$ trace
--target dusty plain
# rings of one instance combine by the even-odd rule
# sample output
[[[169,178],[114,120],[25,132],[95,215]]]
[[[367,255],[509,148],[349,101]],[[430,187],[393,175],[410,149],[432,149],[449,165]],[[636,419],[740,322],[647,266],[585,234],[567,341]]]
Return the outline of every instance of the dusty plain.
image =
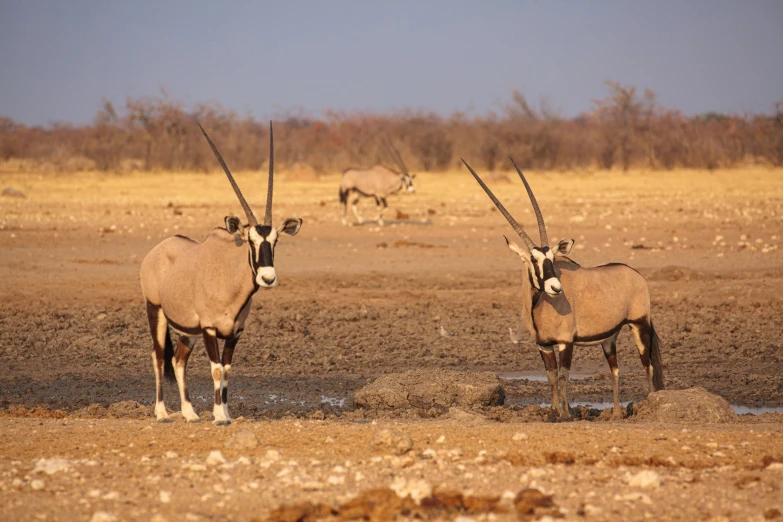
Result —
[[[550,400],[538,351],[522,329],[517,298],[523,267],[502,241],[514,233],[466,171],[418,175],[415,195],[391,197],[385,225],[341,226],[335,175],[304,183],[282,173],[275,189],[274,221],[295,215],[305,219],[300,234],[281,239],[274,258],[281,285],[258,294],[234,359],[228,397],[234,424],[222,429],[208,422],[212,383],[201,343],[190,361],[189,383],[196,408],[205,422],[158,424],[149,416],[154,393],[149,334],[137,276],[141,259],[159,240],[177,233],[200,239],[240,208],[222,174],[58,174],[18,171],[8,166],[0,170],[0,186],[21,188],[27,198],[0,197],[0,507],[4,520],[295,520],[302,517],[455,518],[511,520],[551,516],[589,520],[760,520],[783,516],[783,413],[743,415],[733,424],[672,425],[596,420],[553,423],[539,406]],[[639,270],[650,283],[654,323],[662,339],[667,389],[701,386],[734,404],[752,407],[783,407],[783,170],[754,170],[609,173],[528,173],[546,218],[550,239],[575,238],[574,259],[585,266],[621,261]],[[381,374],[419,368],[493,371],[508,378],[505,406],[431,417],[425,413],[364,411],[354,407],[351,393]],[[600,348],[577,348],[572,368],[571,405],[611,401],[611,380]],[[646,398],[643,371],[629,332],[622,333],[618,344],[623,402]],[[535,220],[522,185],[509,174],[510,182],[490,186],[535,238]],[[382,428],[410,436],[414,447],[401,456],[371,447],[370,440]],[[235,176],[259,215],[263,210],[265,173],[241,172]],[[519,516],[513,498],[526,487],[551,495],[553,505]],[[462,498],[459,509],[402,505],[401,497],[424,498]],[[169,410],[180,408],[175,386],[165,387]],[[366,219],[374,216],[374,204],[364,200],[359,208]],[[508,328],[523,335],[518,345],[510,341]],[[441,325],[455,335],[441,337]]]

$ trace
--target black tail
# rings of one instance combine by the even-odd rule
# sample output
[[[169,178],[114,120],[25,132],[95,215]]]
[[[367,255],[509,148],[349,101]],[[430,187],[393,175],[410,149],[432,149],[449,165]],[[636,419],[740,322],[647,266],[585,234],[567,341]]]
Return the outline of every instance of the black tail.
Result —
[[[168,380],[173,382],[176,380],[175,375],[174,369],[172,361],[174,356],[174,349],[171,338],[169,329],[166,327],[166,333],[164,355],[164,375]]]
[[[650,321],[650,357],[653,370],[653,385],[656,391],[665,390],[660,344],[660,340],[654,328],[652,321]]]
[[[342,204],[346,204],[347,202],[348,194],[348,190],[345,190],[341,187],[339,191],[339,196],[341,205]]]

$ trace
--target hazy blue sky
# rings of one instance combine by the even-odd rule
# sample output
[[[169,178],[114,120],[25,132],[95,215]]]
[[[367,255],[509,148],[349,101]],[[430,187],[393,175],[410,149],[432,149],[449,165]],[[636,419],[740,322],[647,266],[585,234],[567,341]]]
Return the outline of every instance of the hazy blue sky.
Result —
[[[335,1],[69,0],[0,0],[0,114],[31,125],[56,121],[89,122],[105,97],[121,106],[127,97],[156,94],[164,87],[172,98],[190,103],[216,101],[229,108],[263,118],[299,108],[314,116],[325,109],[387,111],[408,107],[430,109],[446,114],[456,110],[482,114],[507,102],[516,88],[536,104],[542,99],[569,116],[590,108],[590,100],[606,95],[605,78],[655,90],[662,104],[693,114],[713,110],[727,112],[768,112],[783,95],[783,0],[678,0],[468,1],[456,0]]]

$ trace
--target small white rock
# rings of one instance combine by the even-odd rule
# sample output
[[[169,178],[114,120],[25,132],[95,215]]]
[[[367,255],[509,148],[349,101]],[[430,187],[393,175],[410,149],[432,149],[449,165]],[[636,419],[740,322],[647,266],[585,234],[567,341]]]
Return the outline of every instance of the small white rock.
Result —
[[[220,450],[216,450],[211,451],[206,459],[206,464],[211,466],[215,466],[226,463],[226,461]]]
[[[639,487],[644,489],[651,488],[657,488],[661,486],[662,481],[661,477],[657,472],[649,470],[644,470],[634,475],[629,475],[625,478],[630,487]]]
[[[49,459],[42,459],[38,460],[34,469],[33,468],[33,473],[43,472],[49,475],[62,471],[68,471],[70,468],[70,461],[64,459],[54,458]]]
[[[34,479],[36,480],[32,480],[30,484],[31,488],[35,491],[39,491],[44,489],[45,487],[45,483],[44,481],[39,479]]]
[[[773,471],[783,471],[783,463],[779,462],[771,462],[766,468],[766,470]]]
[[[327,483],[331,485],[340,485],[345,483],[345,476],[342,475],[338,476],[334,475],[330,475],[327,480]]]
[[[160,502],[166,504],[170,503],[171,499],[171,492],[163,490],[162,489],[159,493],[159,498]]]
[[[438,439],[436,441],[437,444],[441,444],[445,443],[446,439],[445,435],[440,435]]]
[[[104,511],[99,511],[94,513],[89,522],[117,522],[117,518],[114,514]]]
[[[525,441],[529,439],[529,435],[523,432],[516,432],[512,437],[513,442],[514,441]]]
[[[178,455],[176,452],[172,451],[166,451],[165,455],[163,456],[167,459],[174,459],[178,457]]]

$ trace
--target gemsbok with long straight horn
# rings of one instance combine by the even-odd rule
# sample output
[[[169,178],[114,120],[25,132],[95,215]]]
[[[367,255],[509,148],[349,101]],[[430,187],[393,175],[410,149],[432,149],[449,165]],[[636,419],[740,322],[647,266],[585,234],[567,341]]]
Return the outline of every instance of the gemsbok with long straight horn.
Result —
[[[387,198],[401,190],[411,193],[415,192],[413,181],[416,175],[409,173],[397,149],[396,149],[387,138],[385,142],[391,156],[399,169],[399,172],[382,165],[376,165],[369,169],[361,169],[349,168],[343,172],[340,183],[339,196],[342,212],[342,225],[348,225],[347,216],[347,207],[350,200],[352,210],[359,225],[364,222],[363,218],[359,215],[357,205],[360,197],[374,198],[377,210],[377,217],[373,220],[383,225],[383,213],[387,207]]]
[[[538,223],[541,245],[537,246],[464,159],[462,160],[476,180],[523,241],[524,248],[504,237],[508,246],[528,267],[522,285],[522,320],[538,346],[552,390],[552,406],[564,420],[570,417],[568,398],[568,382],[574,346],[601,345],[613,376],[614,418],[621,418],[619,399],[619,371],[616,353],[616,340],[622,327],[627,324],[633,333],[647,377],[650,392],[664,389],[664,379],[659,340],[651,320],[649,291],[645,279],[635,270],[625,264],[613,263],[586,269],[567,257],[574,243],[572,239],[560,241],[553,251],[550,247],[543,217],[529,184],[514,160],[510,158],[524,185],[533,207]],[[555,347],[559,353],[559,373],[557,357]]]
[[[260,225],[215,145],[199,123],[200,128],[226,175],[246,215],[248,223],[243,225],[239,217],[225,216],[225,228],[216,228],[201,243],[183,236],[176,236],[166,239],[153,248],[142,261],[140,276],[153,343],[152,355],[156,382],[155,414],[158,421],[165,421],[169,418],[163,398],[162,375],[177,382],[180,394],[182,414],[188,422],[199,420],[190,400],[186,383],[186,372],[188,360],[198,336],[203,337],[210,364],[214,388],[214,422],[217,426],[230,424],[227,388],[233,354],[251,307],[252,297],[259,288],[270,289],[278,284],[274,264],[274,250],[280,234],[297,235],[303,219],[290,218],[277,228],[272,227],[274,156],[273,128],[270,121],[270,151],[267,196],[264,223]],[[175,350],[169,334],[169,327],[180,335]],[[218,339],[225,340],[221,358]]]

